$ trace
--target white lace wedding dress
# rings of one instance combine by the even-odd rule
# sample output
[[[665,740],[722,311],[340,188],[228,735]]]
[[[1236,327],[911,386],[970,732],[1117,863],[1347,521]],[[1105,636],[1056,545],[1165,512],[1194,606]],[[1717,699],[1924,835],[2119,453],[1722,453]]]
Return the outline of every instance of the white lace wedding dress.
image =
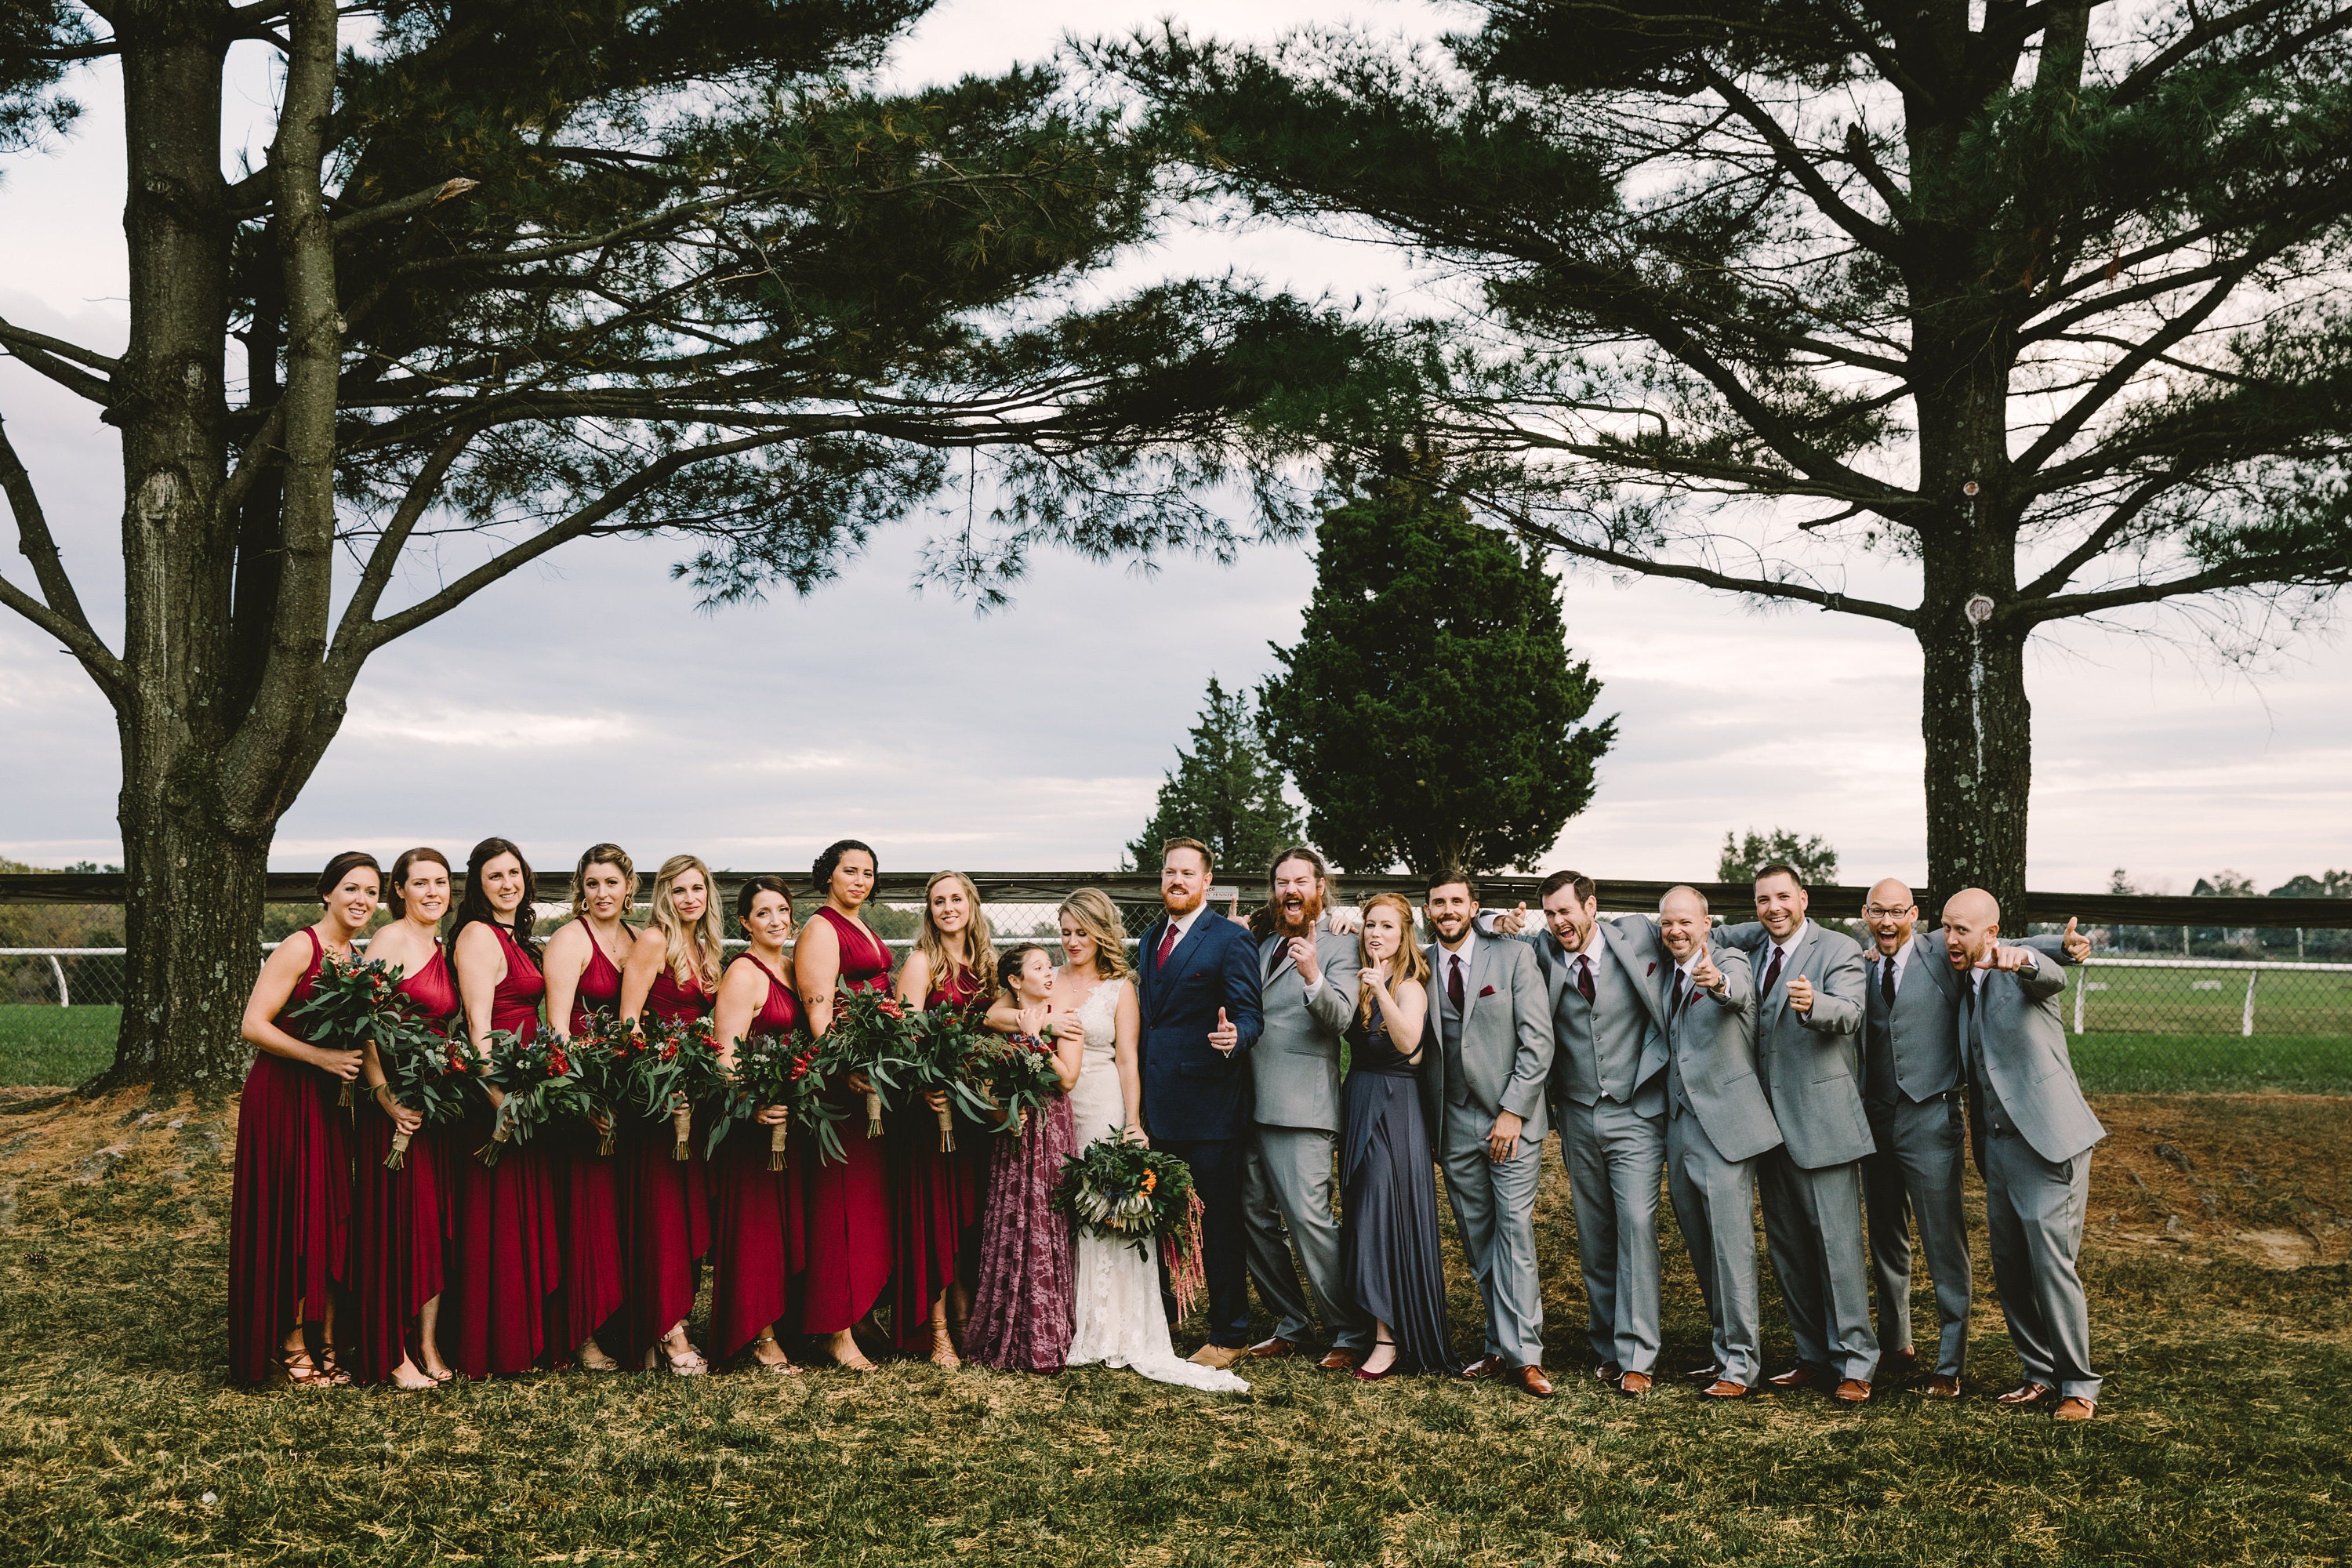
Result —
[[[1213,1392],[1245,1392],[1250,1385],[1239,1376],[1182,1360],[1174,1353],[1160,1296],[1156,1241],[1147,1241],[1140,1256],[1130,1242],[1091,1236],[1080,1231],[1076,1243],[1075,1331],[1066,1362],[1071,1365],[1096,1363],[1124,1368],[1158,1381]],[[1082,1073],[1068,1097],[1077,1147],[1120,1135],[1127,1118],[1114,1054],[1117,1007],[1127,979],[1100,983],[1076,1012],[1086,1032]]]

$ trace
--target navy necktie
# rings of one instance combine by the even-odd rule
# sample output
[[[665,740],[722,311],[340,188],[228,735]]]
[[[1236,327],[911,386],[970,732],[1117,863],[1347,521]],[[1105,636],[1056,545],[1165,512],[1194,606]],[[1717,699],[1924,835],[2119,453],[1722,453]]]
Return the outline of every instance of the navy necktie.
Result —
[[[1883,1001],[1890,1010],[1893,1006],[1895,995],[1895,960],[1890,956],[1881,960],[1881,983],[1880,989]]]

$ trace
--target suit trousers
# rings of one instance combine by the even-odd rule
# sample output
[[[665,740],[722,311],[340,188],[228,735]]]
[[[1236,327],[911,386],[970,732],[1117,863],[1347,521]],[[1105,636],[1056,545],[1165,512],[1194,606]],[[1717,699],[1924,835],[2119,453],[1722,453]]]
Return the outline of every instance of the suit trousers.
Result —
[[[1559,1108],[1562,1158],[1570,1176],[1581,1273],[1589,1304],[1589,1343],[1597,1362],[1616,1363],[1622,1371],[1653,1373],[1660,1347],[1661,1262],[1655,1219],[1665,1158],[1665,1117],[1642,1115],[1625,1103],[1604,1098],[1589,1107],[1566,1100]]]
[[[1861,1162],[1867,1229],[1875,1282],[1877,1338],[1883,1352],[1911,1348],[1912,1217],[1916,1216],[1922,1253],[1932,1278],[1940,1331],[1933,1372],[1958,1380],[1964,1369],[1972,1278],[1963,1201],[1967,1138],[1961,1090],[1953,1090],[1927,1101],[1866,1106],[1877,1151]]]
[[[1228,1348],[1242,1348],[1250,1342],[1246,1244],[1242,1215],[1242,1189],[1247,1139],[1158,1141],[1157,1149],[1186,1163],[1202,1202],[1202,1262],[1207,1294],[1211,1343]],[[1163,1303],[1171,1325],[1178,1320],[1173,1294],[1166,1289],[1163,1262]]]
[[[1869,1267],[1864,1246],[1859,1161],[1811,1171],[1797,1165],[1783,1146],[1759,1156],[1757,1164],[1768,1250],[1801,1364],[1830,1369],[1838,1378],[1869,1382],[1874,1374],[1879,1351],[1870,1325]]]
[[[1694,1113],[1673,1114],[1666,1133],[1667,1180],[1673,1208],[1682,1229],[1710,1318],[1712,1357],[1721,1379],[1753,1389],[1762,1382],[1760,1313],[1755,1234],[1755,1160],[1730,1162],[1720,1153]]]
[[[1997,1292],[2026,1378],[2058,1390],[2060,1396],[2097,1400],[2102,1378],[2090,1369],[2087,1303],[2076,1267],[2086,1212],[2091,1153],[2087,1151],[2063,1163],[2045,1161],[2021,1136],[1989,1136],[1984,1152],[1989,1236]]]
[[[1246,1235],[1248,1271],[1263,1302],[1276,1320],[1273,1335],[1296,1342],[1307,1338],[1308,1307],[1291,1253],[1294,1242],[1318,1312],[1335,1346],[1368,1352],[1374,1339],[1370,1321],[1356,1311],[1342,1285],[1340,1232],[1334,1206],[1335,1163],[1339,1134],[1324,1130],[1259,1125],[1255,1130],[1245,1162],[1242,1199]]]
[[[1448,1101],[1444,1108],[1440,1162],[1464,1251],[1486,1303],[1484,1355],[1498,1357],[1508,1366],[1542,1365],[1542,1304],[1534,1237],[1533,1212],[1541,1173],[1541,1142],[1521,1138],[1512,1157],[1497,1163],[1489,1157],[1486,1140],[1496,1118],[1470,1105]]]

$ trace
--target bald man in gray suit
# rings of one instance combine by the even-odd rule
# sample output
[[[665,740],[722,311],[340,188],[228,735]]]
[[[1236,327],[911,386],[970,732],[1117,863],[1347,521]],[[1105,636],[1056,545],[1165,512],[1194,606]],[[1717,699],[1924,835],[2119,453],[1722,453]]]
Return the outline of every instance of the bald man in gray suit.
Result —
[[[2102,1380],[2091,1368],[2087,1306],[2077,1267],[2088,1195],[2091,1151],[2106,1135],[2074,1078],[2057,1002],[2063,977],[2030,950],[1998,944],[2000,906],[1988,891],[1969,888],[1946,901],[1942,925],[1949,966],[1964,979],[1959,1035],[1977,1111],[1973,1119],[1979,1162],[1985,1182],[1990,1248],[1997,1290],[2025,1380],[2000,1402],[2016,1407],[2042,1406],[2055,1395],[2054,1418],[2089,1421],[2095,1413]]]

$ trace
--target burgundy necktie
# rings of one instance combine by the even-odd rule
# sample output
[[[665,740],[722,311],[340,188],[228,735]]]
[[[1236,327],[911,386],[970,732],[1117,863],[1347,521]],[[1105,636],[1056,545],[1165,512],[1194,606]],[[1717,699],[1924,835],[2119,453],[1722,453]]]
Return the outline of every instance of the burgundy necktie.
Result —
[[[1769,994],[1780,975],[1783,955],[1782,951],[1776,946],[1767,970],[1760,994]]]
[[[1577,989],[1589,1006],[1593,1003],[1597,994],[1592,973],[1591,963],[1589,954],[1580,953]]]
[[[1448,996],[1458,1015],[1465,1005],[1465,989],[1461,960],[1457,954],[1450,954],[1447,987]]]
[[[1161,942],[1158,947],[1155,959],[1155,971],[1164,968],[1177,942],[1178,928],[1171,921],[1167,926]]]
[[[1669,1010],[1669,1018],[1677,1015],[1684,1005],[1685,997],[1685,973],[1678,967],[1675,972]]]

